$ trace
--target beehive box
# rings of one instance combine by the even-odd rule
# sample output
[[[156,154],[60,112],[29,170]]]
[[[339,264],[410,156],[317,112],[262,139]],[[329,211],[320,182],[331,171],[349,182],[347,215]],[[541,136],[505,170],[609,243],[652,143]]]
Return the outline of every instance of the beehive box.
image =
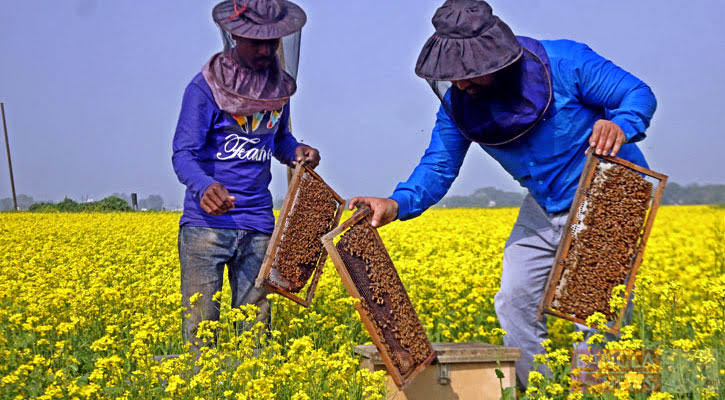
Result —
[[[414,381],[402,390],[397,387],[389,375],[387,381],[388,399],[406,400],[499,400],[501,396],[500,385],[506,388],[516,386],[515,363],[521,356],[521,349],[500,346],[484,343],[432,343],[433,348],[437,355],[436,361],[421,372]],[[377,371],[385,368],[381,355],[374,345],[363,345],[355,347],[355,352],[361,356],[361,367],[373,371]],[[495,369],[499,369],[505,374],[501,383],[496,374]]]
[[[384,364],[397,387],[405,387],[419,373],[435,359],[435,353],[394,266],[376,229],[370,225],[371,212],[366,207],[355,212],[351,218],[323,237],[323,242],[349,294],[360,301],[355,304],[364,324],[380,354]],[[332,240],[339,236],[339,240],[335,244]]]
[[[255,287],[264,287],[268,290],[282,295],[306,307],[310,305],[326,259],[326,252],[321,242],[320,238],[338,225],[346,202],[325,183],[321,177],[303,163],[299,163],[295,168],[260,270],[255,283]],[[306,287],[306,294],[297,295]]]
[[[616,313],[610,310],[609,303],[614,286],[626,285],[624,298],[629,300],[652,225],[666,184],[667,176],[636,165],[620,158],[594,155],[589,153],[587,159],[545,290],[544,296],[539,307],[539,319],[545,313],[583,324],[588,317],[596,312],[602,312],[610,323],[609,333],[618,334],[625,308]]]

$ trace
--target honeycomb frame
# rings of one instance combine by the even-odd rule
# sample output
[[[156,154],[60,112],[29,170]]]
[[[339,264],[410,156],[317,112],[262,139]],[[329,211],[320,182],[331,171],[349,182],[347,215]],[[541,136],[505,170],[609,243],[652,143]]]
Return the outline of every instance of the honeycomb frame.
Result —
[[[386,249],[377,231],[370,223],[372,212],[366,207],[361,207],[350,218],[322,238],[325,247],[339,274],[344,285],[350,296],[358,300],[355,306],[365,327],[378,350],[386,368],[396,386],[402,390],[421,372],[436,359],[436,354],[416,313]],[[368,275],[383,269],[391,279],[385,281],[391,287],[382,290],[383,296],[379,297],[370,293],[380,293],[380,281],[369,280],[377,287],[362,287],[363,280],[352,278],[355,274],[360,275],[360,267],[352,267],[350,256],[356,257],[340,244],[346,234],[357,226],[363,225],[381,253],[380,255],[386,259],[384,267],[364,263],[364,270]],[[402,319],[392,313],[396,305],[387,305],[393,318],[383,320],[375,315],[381,313],[378,306],[386,301],[404,303],[398,310],[406,310],[410,313]],[[410,334],[411,330],[418,342],[407,348],[401,346],[403,339],[398,336],[403,332]],[[407,351],[404,370],[400,368],[401,361],[400,349]],[[337,237],[341,237],[337,244],[332,241]],[[358,262],[365,262],[364,257],[360,257]],[[392,300],[391,292],[395,294],[396,300]],[[415,341],[408,339],[408,344]],[[401,326],[394,326],[397,322]]]
[[[298,291],[291,290],[290,286],[283,283],[287,281],[279,277],[280,273],[274,266],[284,248],[285,235],[290,224],[290,219],[298,205],[297,201],[300,197],[303,179],[313,179],[327,190],[337,204],[333,219],[329,228],[325,229],[324,234],[335,228],[339,223],[346,203],[344,199],[325,183],[321,177],[304,163],[299,163],[295,168],[290,181],[287,193],[284,200],[266,251],[263,262],[255,282],[255,287],[264,288],[271,292],[279,294],[305,307],[309,307],[311,303],[327,257],[327,253],[324,246],[319,246],[318,256],[313,269],[307,279],[299,279],[306,282]],[[312,248],[320,244],[319,238],[315,238],[306,245]],[[295,294],[303,289],[307,286],[307,291],[302,295]]]
[[[543,297],[538,309],[538,319],[542,321],[544,313],[585,325],[585,318],[569,313],[562,312],[556,308],[557,291],[566,286],[562,282],[564,275],[567,257],[573,248],[577,248],[577,236],[581,229],[581,222],[588,209],[586,203],[591,189],[597,177],[597,171],[607,168],[598,168],[604,163],[619,166],[655,181],[654,187],[651,193],[643,224],[640,228],[636,242],[621,245],[633,251],[627,275],[621,284],[625,285],[624,299],[630,299],[639,267],[641,263],[646,245],[667,181],[667,176],[616,157],[599,155],[595,155],[589,151],[573,202],[568,217],[545,288]],[[626,307],[622,308],[609,323],[608,333],[619,334]],[[600,300],[606,300],[608,305],[609,298]]]

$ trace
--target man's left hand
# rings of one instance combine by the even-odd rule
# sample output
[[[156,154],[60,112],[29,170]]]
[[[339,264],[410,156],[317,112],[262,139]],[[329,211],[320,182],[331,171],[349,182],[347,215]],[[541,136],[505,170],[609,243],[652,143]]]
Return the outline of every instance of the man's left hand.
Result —
[[[600,119],[595,122],[589,142],[590,144],[590,148],[594,149],[594,153],[598,155],[607,155],[616,156],[622,145],[626,142],[626,138],[621,128],[615,123],[608,120]]]
[[[321,158],[318,150],[309,146],[305,145],[300,145],[295,149],[296,160],[292,162],[295,165],[300,162],[305,161],[309,167],[314,169],[319,163]]]

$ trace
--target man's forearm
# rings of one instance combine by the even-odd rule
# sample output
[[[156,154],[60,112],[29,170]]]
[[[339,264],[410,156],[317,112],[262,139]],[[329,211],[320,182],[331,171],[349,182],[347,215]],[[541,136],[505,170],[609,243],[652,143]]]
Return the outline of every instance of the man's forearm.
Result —
[[[174,170],[180,182],[186,186],[196,198],[200,199],[202,195],[208,186],[216,182],[213,178],[206,173],[201,167],[194,156],[187,151],[176,151],[172,157]]]

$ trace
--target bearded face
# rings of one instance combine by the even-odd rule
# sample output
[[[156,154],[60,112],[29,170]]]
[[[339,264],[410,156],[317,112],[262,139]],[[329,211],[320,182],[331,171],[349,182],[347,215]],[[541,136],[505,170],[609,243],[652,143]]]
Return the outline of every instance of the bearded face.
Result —
[[[518,94],[520,85],[519,74],[521,65],[518,61],[499,71],[486,75],[452,82],[458,89],[464,92],[474,100],[478,102],[495,103],[504,103]]]

